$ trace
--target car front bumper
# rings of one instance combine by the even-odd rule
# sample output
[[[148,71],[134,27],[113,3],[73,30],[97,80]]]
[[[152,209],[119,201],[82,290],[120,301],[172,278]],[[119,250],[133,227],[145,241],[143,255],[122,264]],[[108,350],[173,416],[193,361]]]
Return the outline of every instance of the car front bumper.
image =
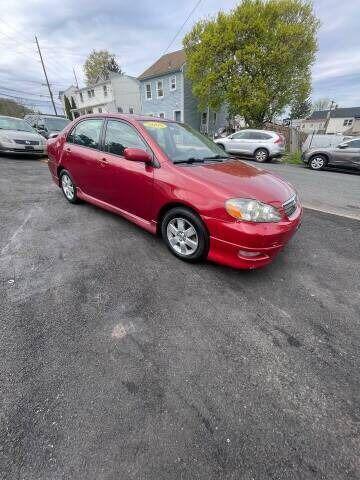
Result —
[[[5,144],[6,145],[0,145],[0,153],[12,154],[31,155],[46,155],[47,153],[47,149],[46,145],[42,146],[35,145],[32,149],[28,148],[25,148],[25,145],[20,145],[20,144],[15,147],[11,147]]]
[[[274,223],[227,222],[220,222],[214,219],[205,219],[207,225],[210,232],[210,247],[208,255],[208,259],[217,263],[239,269],[254,269],[263,267],[270,263],[284,247],[300,226],[302,217],[302,208],[299,202],[296,209],[290,219],[284,220]]]

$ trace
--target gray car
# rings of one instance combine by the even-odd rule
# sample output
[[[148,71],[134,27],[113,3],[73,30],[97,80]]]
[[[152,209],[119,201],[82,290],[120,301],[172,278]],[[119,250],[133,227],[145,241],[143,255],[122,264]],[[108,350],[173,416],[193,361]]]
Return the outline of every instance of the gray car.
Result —
[[[273,158],[282,156],[285,151],[285,141],[282,135],[274,131],[245,129],[234,133],[224,138],[218,138],[213,141],[230,153],[252,157],[258,162],[265,163]]]
[[[22,119],[8,116],[0,116],[0,151],[7,154],[12,153],[31,155],[46,155],[47,149],[46,144],[46,140],[39,134],[26,122]]]
[[[24,120],[32,126],[40,134],[47,139],[57,135],[61,131],[70,123],[70,120],[62,116],[35,114],[37,115],[25,115]]]
[[[353,139],[342,142],[335,147],[321,147],[311,148],[302,154],[302,160],[311,170],[321,170],[327,167],[348,167],[360,169],[360,138],[353,138]]]

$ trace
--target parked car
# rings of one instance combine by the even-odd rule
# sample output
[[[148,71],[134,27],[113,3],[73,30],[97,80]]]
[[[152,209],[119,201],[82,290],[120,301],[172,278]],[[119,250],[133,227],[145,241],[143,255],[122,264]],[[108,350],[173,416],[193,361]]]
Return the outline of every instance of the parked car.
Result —
[[[8,154],[11,153],[17,153],[31,155],[46,155],[46,140],[40,135],[26,122],[22,119],[8,116],[0,116],[0,152]]]
[[[282,135],[272,131],[262,130],[255,130],[245,129],[234,133],[224,138],[215,139],[214,141],[227,152],[240,155],[253,157],[258,162],[263,163],[269,161],[273,158],[282,156],[285,151],[285,141]]]
[[[327,167],[350,167],[360,169],[360,138],[353,138],[353,139],[342,142],[335,147],[325,147],[311,148],[302,154],[302,160],[311,170],[321,170]]]
[[[114,114],[94,114],[78,118],[54,139],[48,140],[49,167],[53,180],[62,190],[67,200],[73,204],[81,199],[122,216],[151,232],[161,234],[169,250],[176,256],[184,260],[193,261],[206,258],[210,260],[237,268],[251,269],[261,267],[271,262],[278,252],[283,248],[300,224],[303,209],[293,187],[270,173],[248,165],[224,152],[214,142],[187,126],[174,121],[141,116]]]
[[[44,115],[25,115],[24,119],[45,138],[49,138],[54,137],[67,126],[71,121],[62,116]]]

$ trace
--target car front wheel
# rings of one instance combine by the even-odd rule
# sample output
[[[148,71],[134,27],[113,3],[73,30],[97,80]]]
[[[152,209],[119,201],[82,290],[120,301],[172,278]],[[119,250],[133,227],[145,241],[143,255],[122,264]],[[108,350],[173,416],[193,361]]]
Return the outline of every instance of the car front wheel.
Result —
[[[178,207],[167,212],[163,219],[161,229],[163,239],[170,251],[176,256],[184,260],[194,262],[205,258],[208,252],[209,240],[209,236],[203,223],[197,215],[186,208]]]
[[[60,182],[61,188],[67,200],[71,203],[77,203],[78,199],[77,198],[76,187],[71,177],[69,172],[66,170],[62,170],[61,174],[60,175]]]
[[[327,162],[326,158],[324,156],[320,155],[314,155],[310,160],[308,165],[310,169],[315,170],[320,170],[324,168],[326,166]]]

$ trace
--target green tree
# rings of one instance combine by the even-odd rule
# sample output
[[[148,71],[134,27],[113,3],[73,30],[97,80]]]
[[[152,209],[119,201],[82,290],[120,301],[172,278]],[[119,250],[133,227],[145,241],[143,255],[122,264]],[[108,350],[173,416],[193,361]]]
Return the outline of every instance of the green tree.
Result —
[[[116,60],[115,55],[106,50],[101,50],[97,51],[93,50],[87,58],[84,65],[84,71],[87,85],[90,85],[94,83],[99,76],[104,79],[108,77],[109,72],[113,72],[122,73],[121,69]]]
[[[72,109],[76,109],[77,108],[76,105],[73,95],[71,98],[71,107]]]
[[[27,114],[31,114],[35,112],[33,110],[22,105],[13,100],[11,100],[4,98],[0,98],[0,115],[4,115],[14,117],[18,117],[22,118]]]
[[[300,0],[244,0],[237,7],[228,13],[220,12],[215,18],[198,22],[183,40],[186,56],[186,72],[193,85],[193,93],[199,100],[201,109],[208,106],[217,111],[222,104],[227,104],[230,114],[243,116],[250,127],[257,127],[272,119],[298,98],[300,89],[302,98],[307,98],[311,89],[311,66],[314,61],[317,48],[316,34],[320,23],[314,15],[311,2]]]
[[[73,118],[71,110],[72,106],[71,108],[70,102],[67,96],[64,95],[64,107],[66,115],[68,119],[72,120]]]

